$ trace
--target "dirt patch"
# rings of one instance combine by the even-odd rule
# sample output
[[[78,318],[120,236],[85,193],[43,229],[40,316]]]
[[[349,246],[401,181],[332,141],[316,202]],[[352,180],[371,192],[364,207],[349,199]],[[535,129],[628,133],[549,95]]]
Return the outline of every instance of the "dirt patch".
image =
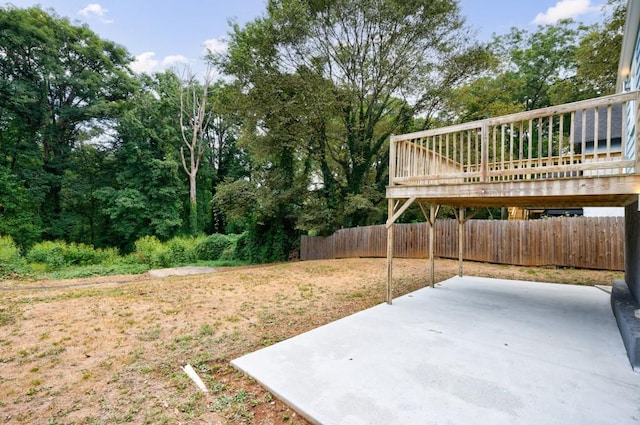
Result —
[[[180,267],[160,269],[152,270],[148,271],[148,276],[155,278],[162,278],[172,276],[186,276],[191,275],[206,274],[216,272],[217,270],[216,268],[208,267],[203,267],[187,266],[185,267]]]
[[[385,259],[349,259],[345,260],[298,262],[251,268],[229,269],[217,273],[161,278],[126,276],[86,279],[70,284],[85,283],[89,287],[63,287],[70,282],[46,282],[47,290],[28,289],[0,292],[0,422],[21,424],[70,423],[110,424],[116,423],[265,424],[307,424],[302,418],[254,382],[229,366],[232,359],[382,302],[385,292]],[[465,274],[492,277],[608,286],[623,273],[518,267],[465,263]],[[400,295],[427,285],[428,261],[398,259],[394,261],[395,294]],[[202,394],[181,369],[187,362],[193,366],[211,391]],[[457,262],[439,259],[436,264],[437,281],[457,274]]]

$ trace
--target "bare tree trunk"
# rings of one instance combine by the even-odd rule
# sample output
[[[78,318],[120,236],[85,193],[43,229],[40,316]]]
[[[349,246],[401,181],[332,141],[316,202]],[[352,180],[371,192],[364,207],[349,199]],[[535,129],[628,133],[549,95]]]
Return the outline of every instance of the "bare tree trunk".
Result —
[[[208,67],[202,84],[198,83],[194,75],[189,68],[185,67],[180,88],[180,125],[183,142],[180,151],[183,168],[189,177],[189,191],[190,207],[189,216],[191,231],[195,236],[199,231],[197,205],[197,177],[201,159],[207,145],[204,135],[212,115],[207,110],[207,100],[208,90],[211,83],[211,71]]]

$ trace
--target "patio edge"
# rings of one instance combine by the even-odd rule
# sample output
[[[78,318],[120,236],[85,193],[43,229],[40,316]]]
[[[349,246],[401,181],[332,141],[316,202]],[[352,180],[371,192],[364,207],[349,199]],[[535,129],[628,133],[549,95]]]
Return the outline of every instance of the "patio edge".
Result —
[[[613,311],[629,360],[634,371],[640,372],[640,318],[636,317],[636,311],[640,311],[640,306],[631,293],[625,281],[620,280],[616,280],[613,285],[611,295],[611,303]]]

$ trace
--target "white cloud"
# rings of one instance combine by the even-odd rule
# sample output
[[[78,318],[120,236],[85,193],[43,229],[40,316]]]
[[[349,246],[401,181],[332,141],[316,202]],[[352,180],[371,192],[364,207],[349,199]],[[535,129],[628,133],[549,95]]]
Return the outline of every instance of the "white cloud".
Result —
[[[78,13],[83,16],[88,17],[96,16],[101,17],[105,15],[108,11],[107,9],[103,8],[100,4],[96,3],[91,3],[84,8],[79,11]]]
[[[98,3],[91,3],[79,11],[77,13],[85,17],[90,18],[96,17],[100,19],[103,23],[113,23],[113,20],[107,19],[106,16],[108,10],[106,9]]]
[[[165,57],[162,61],[162,66],[166,68],[170,67],[174,65],[182,63],[183,64],[188,64],[190,60],[186,57],[182,55],[170,55]]]
[[[591,5],[591,0],[559,0],[555,6],[549,7],[545,13],[538,13],[532,22],[532,23],[540,25],[549,24],[553,24],[562,19],[574,18],[583,15],[602,11],[603,5]]]
[[[130,68],[136,73],[147,73],[149,74],[155,71],[160,62],[156,59],[154,59],[155,55],[155,52],[145,52],[136,56],[134,61],[131,63]]]
[[[220,38],[213,38],[211,39],[207,39],[203,44],[204,48],[204,53],[224,53],[228,48],[228,43]]]
[[[170,68],[179,64],[187,64],[191,61],[186,57],[182,55],[172,55],[166,56],[162,59],[158,59],[155,52],[143,52],[135,57],[135,59],[130,66],[131,70],[137,73],[145,73],[150,74],[154,72],[159,72]]]

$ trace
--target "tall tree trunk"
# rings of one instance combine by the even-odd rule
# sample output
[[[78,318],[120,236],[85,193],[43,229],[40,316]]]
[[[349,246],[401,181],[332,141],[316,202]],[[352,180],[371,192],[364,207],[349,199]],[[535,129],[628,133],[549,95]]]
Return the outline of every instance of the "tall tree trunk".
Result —
[[[195,172],[191,172],[189,176],[190,190],[190,209],[189,214],[190,226],[192,235],[197,235],[199,230],[198,225],[198,220],[197,197],[197,185],[196,178],[197,176]]]
[[[180,150],[182,165],[189,178],[190,207],[189,218],[191,234],[195,235],[199,232],[197,202],[197,176],[201,159],[206,147],[205,133],[212,115],[207,110],[207,97],[209,86],[211,82],[211,70],[207,69],[203,85],[199,85],[193,73],[186,68],[187,78],[180,86],[180,125],[184,144]],[[189,158],[189,165],[185,156],[185,146],[187,147]]]

